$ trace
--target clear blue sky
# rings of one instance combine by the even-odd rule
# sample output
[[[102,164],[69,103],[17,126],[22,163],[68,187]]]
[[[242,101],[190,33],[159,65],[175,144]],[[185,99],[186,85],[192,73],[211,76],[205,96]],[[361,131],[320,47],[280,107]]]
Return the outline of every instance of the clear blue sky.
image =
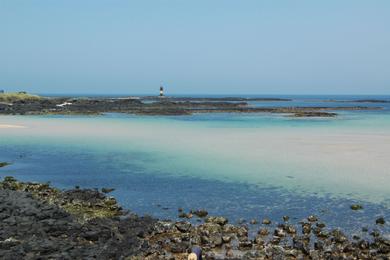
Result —
[[[156,93],[161,80],[169,93],[179,94],[194,93],[235,94],[240,93],[267,94],[390,94],[390,0],[328,0],[324,1],[304,0],[275,1],[245,0],[143,0],[135,1],[97,0],[0,0],[0,89],[13,90],[25,90],[36,93]]]

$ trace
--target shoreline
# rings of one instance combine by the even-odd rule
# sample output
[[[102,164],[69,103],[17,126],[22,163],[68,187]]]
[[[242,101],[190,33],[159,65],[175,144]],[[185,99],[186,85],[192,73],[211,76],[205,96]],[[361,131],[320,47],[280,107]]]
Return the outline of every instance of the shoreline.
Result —
[[[295,258],[310,257],[314,258],[341,257],[370,258],[390,257],[390,240],[382,236],[377,229],[363,230],[371,238],[367,239],[354,236],[350,238],[340,230],[329,230],[323,222],[313,215],[308,216],[305,221],[294,223],[286,215],[280,224],[274,228],[269,225],[279,220],[263,219],[261,227],[254,237],[250,236],[247,225],[243,224],[231,225],[225,217],[208,216],[208,211],[201,209],[185,212],[179,208],[178,213],[184,220],[191,215],[200,220],[199,224],[193,225],[187,221],[159,220],[149,216],[141,217],[122,209],[113,197],[106,195],[113,190],[105,187],[100,192],[93,189],[82,189],[78,187],[74,189],[61,191],[47,184],[26,182],[19,182],[11,177],[6,177],[0,184],[0,195],[2,211],[2,231],[0,245],[0,255],[5,259],[16,259],[35,256],[61,258],[65,259],[96,256],[105,259],[111,258],[142,259],[185,259],[192,246],[197,245],[202,247],[205,259],[236,259]],[[386,220],[382,218],[374,220],[378,226],[386,224]],[[360,205],[351,205],[351,210],[360,210]]]
[[[85,98],[63,97],[50,97],[52,98],[34,96],[34,99],[28,96],[24,99],[16,98],[5,100],[8,102],[0,102],[0,115],[48,115],[52,114],[65,115],[72,114],[93,115],[97,115],[105,113],[125,113],[139,115],[165,115],[169,116],[188,115],[199,113],[271,113],[284,114],[290,117],[322,117],[329,118],[338,116],[337,111],[374,110],[382,110],[384,107],[375,107],[355,105],[353,106],[322,106],[314,107],[306,106],[278,107],[269,106],[259,107],[253,106],[248,102],[285,102],[292,101],[292,99],[274,98],[261,98],[227,97],[223,98],[181,97],[155,97],[147,96],[143,97],[113,98]],[[362,100],[357,103],[384,103],[371,101]]]

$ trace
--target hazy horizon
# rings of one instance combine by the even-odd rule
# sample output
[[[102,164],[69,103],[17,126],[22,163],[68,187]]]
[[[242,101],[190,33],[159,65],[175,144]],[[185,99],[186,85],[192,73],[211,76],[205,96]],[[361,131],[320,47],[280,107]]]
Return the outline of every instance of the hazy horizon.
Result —
[[[59,1],[37,0],[6,0],[0,2],[0,88],[9,91],[27,91],[33,93],[97,93],[106,94],[127,93],[132,94],[157,93],[160,83],[167,87],[167,94],[217,94],[224,95],[264,93],[270,95],[308,94],[383,95],[390,94],[390,15],[390,2],[383,0],[371,1],[355,0],[335,1],[259,1],[251,0],[238,2],[231,0],[200,1],[157,0],[129,1],[77,0]]]

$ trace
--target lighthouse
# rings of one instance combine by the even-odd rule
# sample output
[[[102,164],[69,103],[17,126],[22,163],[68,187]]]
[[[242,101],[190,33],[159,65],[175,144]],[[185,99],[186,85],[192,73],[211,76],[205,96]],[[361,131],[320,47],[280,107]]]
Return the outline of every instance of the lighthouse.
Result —
[[[160,85],[160,97],[164,97],[164,89],[162,85]]]

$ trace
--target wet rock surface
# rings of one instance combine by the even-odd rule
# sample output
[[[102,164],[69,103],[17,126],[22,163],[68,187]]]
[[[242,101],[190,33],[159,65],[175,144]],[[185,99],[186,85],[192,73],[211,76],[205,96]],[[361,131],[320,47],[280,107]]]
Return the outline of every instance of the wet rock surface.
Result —
[[[192,210],[195,216],[205,221],[195,225],[184,219],[180,221],[161,220],[129,214],[122,210],[114,199],[97,190],[87,189],[77,189],[61,191],[51,187],[47,184],[18,182],[11,177],[6,177],[0,184],[0,259],[185,259],[193,246],[200,246],[203,250],[204,259],[390,259],[390,240],[377,230],[367,230],[370,237],[365,239],[355,235],[350,238],[340,230],[327,229],[325,224],[314,214],[298,223],[291,223],[288,217],[283,217],[281,224],[270,225],[271,220],[266,219],[265,224],[260,224],[260,228],[254,235],[249,232],[251,223],[235,225],[229,223],[228,219],[218,216],[206,216],[206,210]],[[382,216],[374,220],[379,225],[385,225],[386,221]],[[182,209],[177,210],[183,213]]]
[[[122,219],[116,218],[95,218],[83,223],[75,216],[54,204],[50,204],[45,200],[39,200],[29,192],[2,188],[0,192],[0,259],[7,259],[119,259],[124,256],[136,255],[143,251],[144,240],[139,235],[149,233],[155,221],[151,218],[141,218],[134,215],[129,215]]]

